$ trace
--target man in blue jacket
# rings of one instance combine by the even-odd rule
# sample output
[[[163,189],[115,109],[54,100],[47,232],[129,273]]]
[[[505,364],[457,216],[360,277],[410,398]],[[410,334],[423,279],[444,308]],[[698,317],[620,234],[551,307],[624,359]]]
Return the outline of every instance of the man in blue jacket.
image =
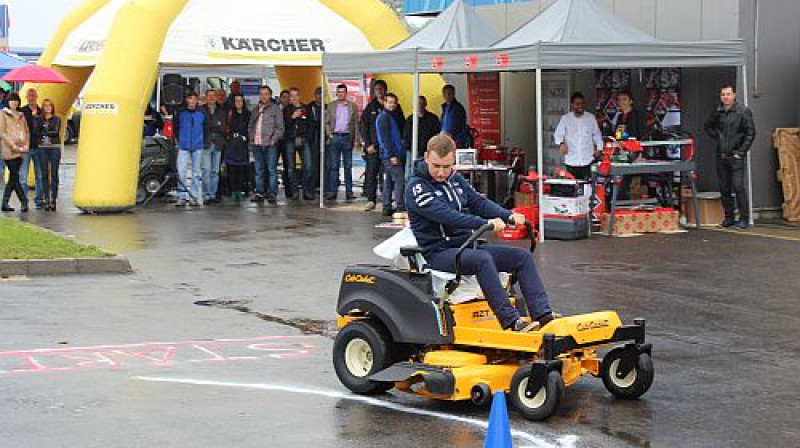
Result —
[[[197,107],[198,99],[196,92],[189,92],[185,98],[185,107],[175,114],[174,135],[178,147],[177,168],[181,182],[186,182],[188,167],[191,163],[192,177],[190,189],[191,197],[187,191],[183,190],[176,206],[184,206],[188,200],[189,205],[199,205],[200,193],[202,153],[205,146],[206,136],[206,128],[205,124],[206,114]]]
[[[406,200],[411,228],[429,266],[436,271],[455,272],[455,259],[457,248],[469,238],[473,231],[488,223],[492,224],[496,232],[505,228],[506,222],[513,219],[515,225],[523,225],[525,221],[524,215],[513,213],[478,194],[460,174],[454,172],[456,143],[448,136],[440,135],[430,139],[424,159],[417,161],[414,175],[406,190]],[[538,274],[532,255],[526,250],[513,247],[487,244],[475,249],[469,248],[464,251],[461,258],[462,275],[475,275],[488,302],[503,329],[524,332],[536,330],[555,318],[542,282]],[[521,316],[518,310],[510,303],[508,295],[500,282],[498,272],[515,272],[533,321]]]
[[[467,148],[469,144],[468,133],[469,133],[465,108],[455,98],[455,87],[448,84],[443,87],[442,93],[446,103],[442,104],[441,127],[441,132],[452,137],[458,148]]]
[[[406,155],[402,139],[402,123],[398,123],[394,112],[398,106],[398,99],[396,95],[389,93],[385,97],[384,108],[378,116],[375,123],[378,147],[384,170],[383,203],[383,216],[391,216],[396,211],[404,211],[404,192],[405,182],[404,167]],[[392,206],[393,198],[396,202],[396,208]]]

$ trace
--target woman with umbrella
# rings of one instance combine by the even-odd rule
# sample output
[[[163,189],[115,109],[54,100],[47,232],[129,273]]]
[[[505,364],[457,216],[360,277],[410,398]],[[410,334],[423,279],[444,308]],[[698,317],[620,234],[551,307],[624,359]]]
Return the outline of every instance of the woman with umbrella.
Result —
[[[8,106],[0,112],[0,151],[9,171],[9,180],[6,184],[2,200],[2,212],[13,212],[14,210],[9,204],[12,192],[16,192],[21,206],[20,210],[24,213],[28,211],[28,201],[20,181],[19,175],[23,157],[29,151],[29,134],[26,120],[24,114],[18,110],[21,102],[19,94],[13,93],[8,97]]]

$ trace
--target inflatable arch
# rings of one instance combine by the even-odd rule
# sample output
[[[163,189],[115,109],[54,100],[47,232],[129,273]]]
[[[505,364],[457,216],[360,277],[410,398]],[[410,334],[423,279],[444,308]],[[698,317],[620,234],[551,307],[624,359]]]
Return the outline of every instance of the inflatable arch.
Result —
[[[91,81],[85,93],[85,108],[82,116],[74,197],[75,205],[86,212],[120,212],[134,207],[141,145],[142,118],[161,65],[173,67],[211,65],[272,65],[282,86],[295,85],[308,95],[321,83],[320,52],[301,52],[309,48],[324,44],[326,51],[359,51],[388,48],[407,37],[408,33],[396,14],[379,0],[228,0],[225,10],[229,12],[240,8],[253,14],[240,14],[241,21],[221,20],[214,13],[218,0],[87,0],[63,21],[42,57],[40,64],[55,67],[73,81],[65,85],[39,86],[41,96],[55,100],[60,115],[65,115],[91,75]],[[297,52],[242,54],[238,39],[258,41],[263,49],[275,39],[253,38],[272,28],[262,22],[275,15],[284,22],[301,24],[313,19],[322,20],[321,26],[314,27],[324,34],[316,41],[301,35],[290,48],[298,48]],[[405,110],[410,113],[412,105],[412,77],[408,75],[382,76],[399,96]],[[441,77],[426,76],[421,78],[420,93],[428,96],[431,105],[441,98]],[[260,30],[243,36],[241,29]],[[208,20],[209,27],[197,21]]]

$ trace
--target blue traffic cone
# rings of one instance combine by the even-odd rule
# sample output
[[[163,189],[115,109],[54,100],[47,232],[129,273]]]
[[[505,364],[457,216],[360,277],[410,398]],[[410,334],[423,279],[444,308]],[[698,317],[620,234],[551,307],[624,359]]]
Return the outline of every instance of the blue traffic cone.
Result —
[[[494,393],[490,414],[487,436],[485,441],[484,448],[512,448],[512,440],[505,395],[504,391],[499,391]]]

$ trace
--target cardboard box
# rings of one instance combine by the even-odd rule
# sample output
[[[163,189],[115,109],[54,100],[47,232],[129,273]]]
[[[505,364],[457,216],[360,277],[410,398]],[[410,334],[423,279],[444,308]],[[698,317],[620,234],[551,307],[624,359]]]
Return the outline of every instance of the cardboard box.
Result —
[[[582,197],[557,197],[544,195],[541,211],[546,217],[579,217],[586,216],[589,211],[589,198],[584,196]]]
[[[653,233],[665,231],[676,231],[680,229],[679,224],[679,211],[671,209],[657,209],[653,211],[643,211],[621,210],[616,213],[613,236],[648,233]],[[610,214],[606,213],[601,215],[601,226],[602,232],[607,234],[610,223]]]
[[[722,206],[720,193],[716,192],[699,192],[697,195],[697,203],[700,217],[701,225],[706,226],[715,226],[724,220],[724,211]],[[695,213],[691,198],[691,192],[683,191],[682,210],[687,219],[687,225],[692,226],[695,224]]]

